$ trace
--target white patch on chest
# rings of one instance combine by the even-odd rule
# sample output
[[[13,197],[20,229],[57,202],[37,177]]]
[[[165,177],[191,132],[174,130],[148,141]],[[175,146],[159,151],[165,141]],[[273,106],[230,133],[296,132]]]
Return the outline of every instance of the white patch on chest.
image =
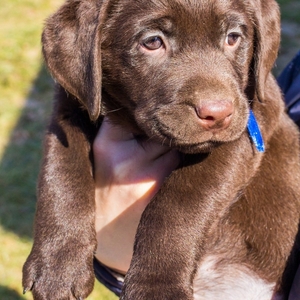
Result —
[[[274,292],[275,283],[270,283],[265,281],[260,278],[252,271],[244,265],[235,263],[229,264],[217,263],[220,262],[220,257],[211,255],[204,258],[199,268],[194,281],[194,300],[224,300],[222,299],[230,300],[271,300]]]

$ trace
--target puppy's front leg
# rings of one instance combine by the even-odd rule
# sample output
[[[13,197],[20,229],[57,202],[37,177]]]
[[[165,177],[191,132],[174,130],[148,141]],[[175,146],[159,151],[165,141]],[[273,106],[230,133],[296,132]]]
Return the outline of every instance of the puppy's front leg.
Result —
[[[25,291],[32,290],[34,299],[45,300],[84,299],[92,290],[94,282],[93,267],[93,257],[96,246],[96,240],[94,226],[94,183],[90,158],[90,144],[89,139],[81,127],[84,119],[79,109],[77,114],[72,112],[71,120],[66,109],[62,115],[59,108],[54,114],[54,118],[45,139],[45,146],[43,162],[38,187],[38,199],[35,223],[34,244],[31,253],[26,262],[23,269],[23,286]],[[80,120],[81,124],[76,124],[76,120]]]
[[[253,175],[256,163],[261,158],[261,154],[254,154],[246,133],[240,140],[229,144],[225,144],[215,149],[205,158],[201,161],[195,162],[191,161],[184,167],[174,171],[166,181],[159,193],[147,207],[142,216],[137,232],[133,258],[130,268],[125,279],[125,283],[121,300],[175,300],[183,299],[188,300],[193,299],[193,281],[197,267],[197,263],[205,251],[204,245],[211,228],[238,196],[241,187],[245,185],[249,177]]]

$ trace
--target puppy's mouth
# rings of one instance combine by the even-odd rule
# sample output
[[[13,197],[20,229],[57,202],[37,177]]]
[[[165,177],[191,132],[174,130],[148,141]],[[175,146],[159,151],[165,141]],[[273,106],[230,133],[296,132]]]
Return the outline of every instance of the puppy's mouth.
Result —
[[[217,138],[214,133],[210,132],[205,132],[200,136],[202,137],[200,141],[197,141],[197,139],[189,137],[186,135],[183,137],[177,136],[173,134],[164,127],[160,122],[159,126],[153,126],[150,135],[136,135],[135,138],[142,144],[149,139],[155,141],[160,144],[169,148],[170,149],[175,149],[180,152],[188,154],[207,153],[211,152],[215,148],[225,142]]]
[[[188,154],[207,153],[209,153],[215,148],[221,145],[223,143],[216,141],[209,141],[201,143],[186,145],[179,145],[175,148],[180,152]]]
[[[145,123],[145,119],[140,125],[147,137],[148,138],[172,149],[176,149],[181,152],[186,154],[207,153],[211,152],[215,148],[222,144],[233,141],[239,138],[246,129],[246,121],[240,122],[240,126],[235,126],[236,121],[234,117],[232,121],[228,126],[220,128],[215,128],[205,129],[196,121],[191,118],[187,121],[174,119],[171,122],[165,118],[160,118],[158,115],[150,117]]]
[[[166,147],[166,150],[162,155],[169,151],[171,151],[171,149],[175,149],[182,153],[188,154],[207,153],[211,152],[212,150],[222,144],[222,142],[216,140],[212,140],[203,142],[195,143],[183,143],[178,142],[176,138],[164,136],[163,138],[159,138],[152,136],[152,139],[148,136],[140,134],[136,134],[138,135],[134,135],[135,138],[139,144],[143,147],[145,147],[145,146],[149,140],[154,140],[161,145]]]
[[[212,151],[215,148],[225,142],[222,142],[212,138],[208,140],[200,142],[193,142],[181,141],[173,137],[167,137],[166,134],[162,140],[160,139],[162,144],[168,146],[169,148],[176,149],[180,152],[188,154],[204,153],[208,153]]]
[[[210,152],[221,144],[231,142],[239,138],[246,129],[249,110],[246,99],[242,95],[239,97],[229,97],[224,100],[200,100],[196,103],[184,101],[174,100],[167,104],[138,107],[134,113],[134,117],[138,126],[149,138],[169,147],[188,154],[205,153]]]

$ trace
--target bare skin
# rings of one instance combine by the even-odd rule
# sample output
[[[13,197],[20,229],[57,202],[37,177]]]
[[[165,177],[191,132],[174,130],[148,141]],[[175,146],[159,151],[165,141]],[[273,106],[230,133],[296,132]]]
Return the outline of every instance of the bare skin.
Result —
[[[98,133],[93,146],[95,162],[96,198],[96,227],[98,246],[95,257],[105,265],[121,273],[125,274],[129,267],[132,256],[132,252],[135,233],[142,213],[149,202],[159,189],[165,178],[179,165],[179,156],[177,152],[166,147],[151,141],[146,141],[141,144],[134,138],[133,134],[118,126],[111,124],[109,120],[105,119]],[[300,268],[299,268],[288,300],[296,300],[300,298]],[[275,295],[272,300],[284,300],[281,296]]]
[[[179,157],[177,152],[166,147],[147,140],[141,144],[137,142],[133,135],[122,128],[112,124],[106,119],[100,129],[93,146],[95,158],[96,200],[96,227],[98,246],[95,257],[104,264],[124,274],[128,270],[131,259],[135,233],[142,213],[149,202],[158,190],[166,177],[176,168],[179,162]]]

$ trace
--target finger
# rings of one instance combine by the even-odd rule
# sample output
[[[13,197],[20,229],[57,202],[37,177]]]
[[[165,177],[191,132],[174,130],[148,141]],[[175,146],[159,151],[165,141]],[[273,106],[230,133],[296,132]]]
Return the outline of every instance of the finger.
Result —
[[[164,182],[165,178],[169,176],[173,170],[177,168],[180,162],[180,158],[179,153],[175,150],[170,150],[156,159],[152,162],[151,166],[153,177],[157,182],[157,185],[159,186]]]
[[[137,163],[147,164],[152,162],[158,159],[162,156],[168,153],[172,149],[155,141],[149,139],[141,141],[140,139],[136,139],[133,133],[132,133],[125,128],[113,123],[106,117],[103,122],[94,142],[94,153],[96,156],[103,157],[103,155],[108,156],[115,154],[118,158],[118,160],[128,160],[133,159]]]
[[[150,140],[149,139],[141,142],[137,141],[141,149],[141,151],[144,151],[148,156],[148,160],[150,161],[155,160],[171,151],[172,149],[167,146],[152,140]]]
[[[108,117],[105,117],[99,131],[98,135],[100,139],[108,140],[113,141],[123,141],[134,140],[134,135],[129,131],[119,125],[115,123],[112,123]]]

